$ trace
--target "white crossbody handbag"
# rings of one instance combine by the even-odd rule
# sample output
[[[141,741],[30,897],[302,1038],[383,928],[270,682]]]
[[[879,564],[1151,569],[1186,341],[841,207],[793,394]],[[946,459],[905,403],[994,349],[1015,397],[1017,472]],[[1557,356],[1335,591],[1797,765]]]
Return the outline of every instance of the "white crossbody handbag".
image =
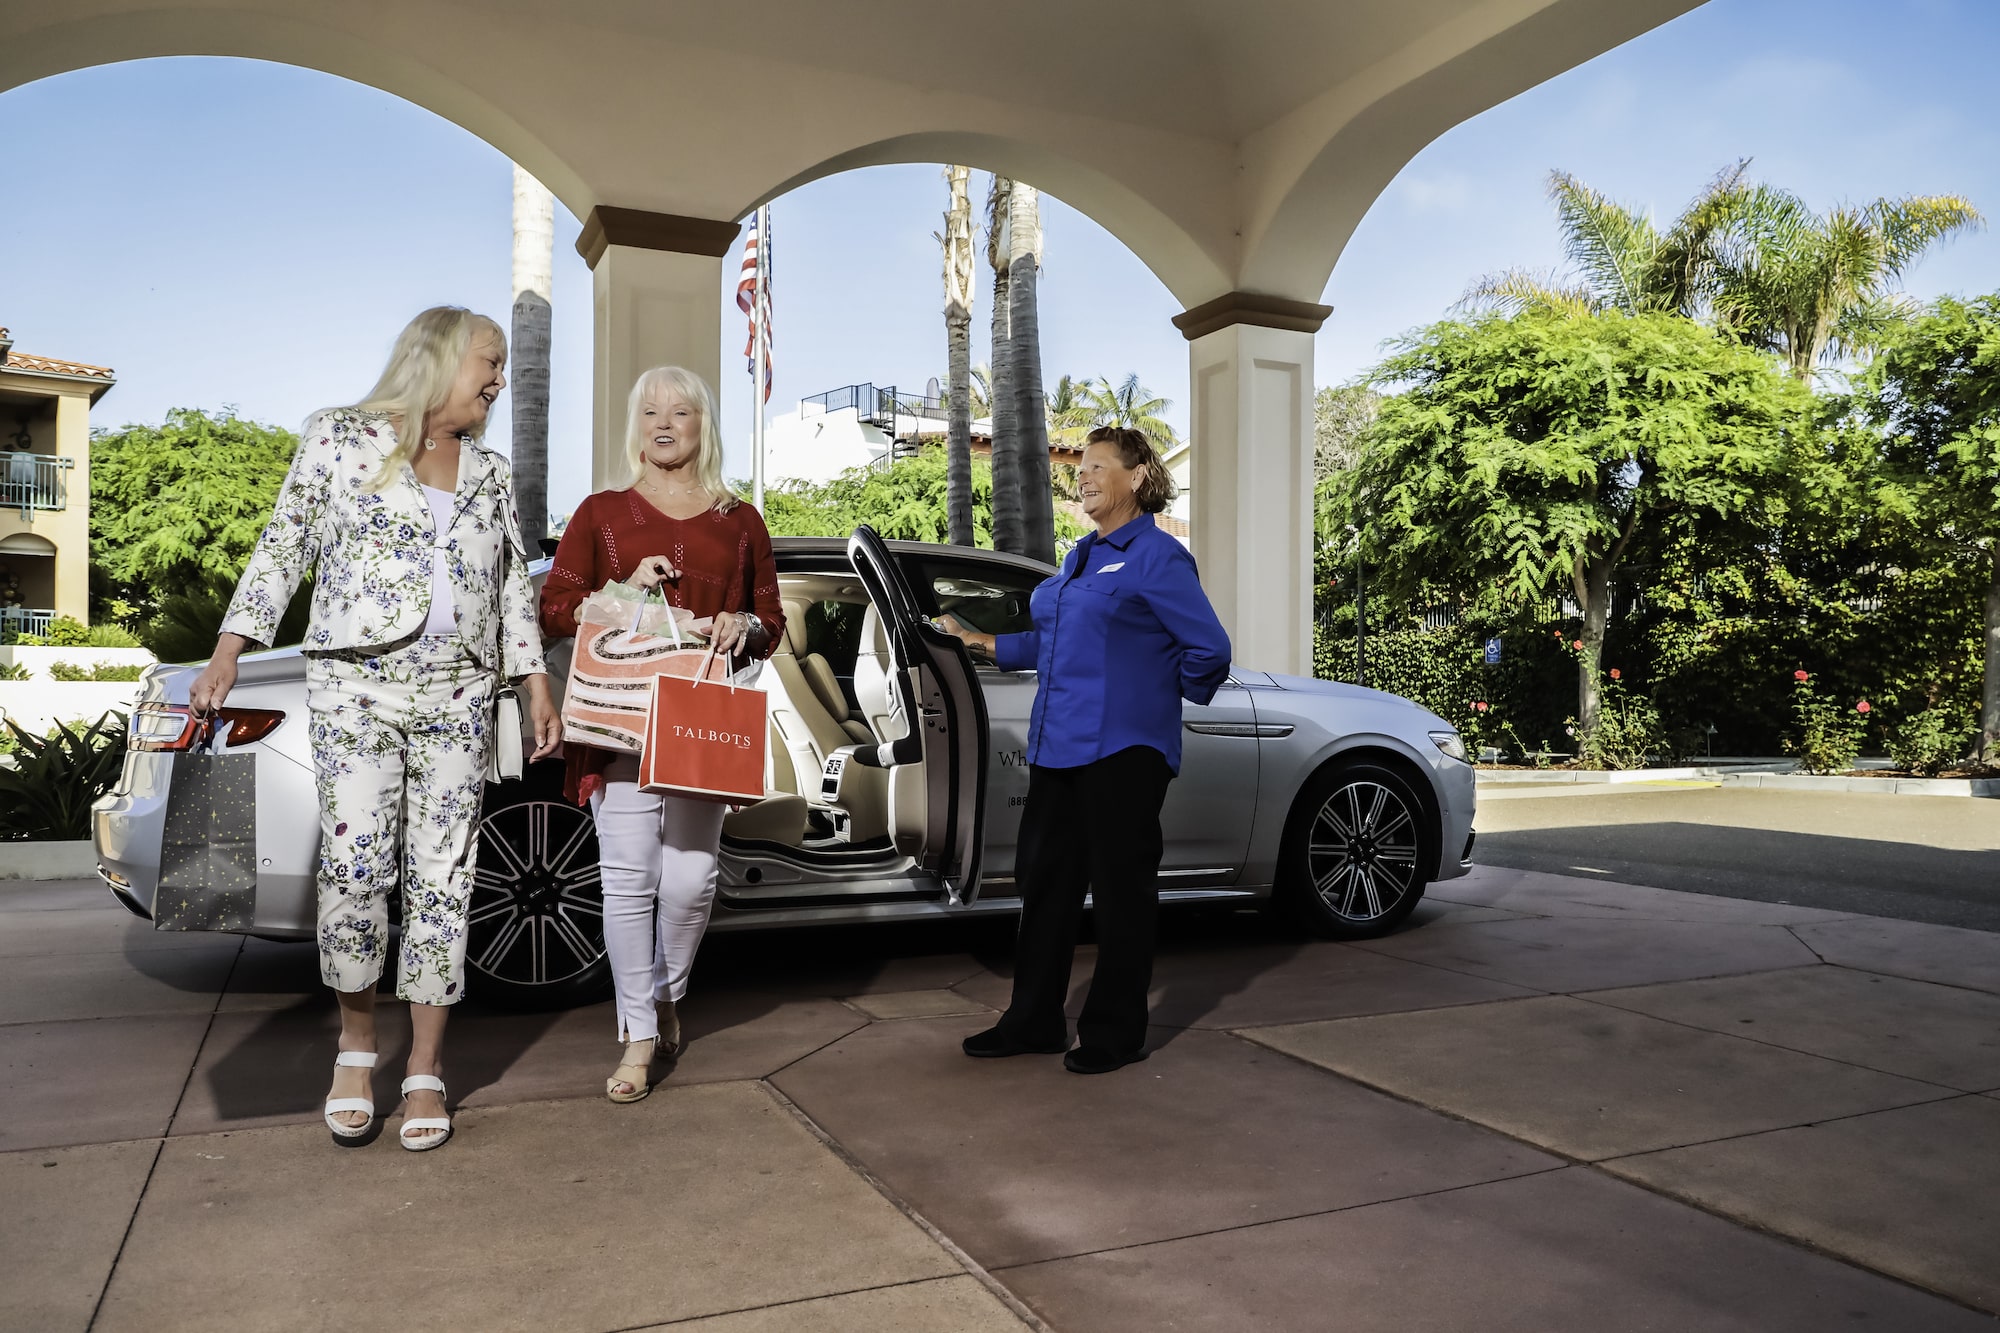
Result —
[[[502,686],[495,695],[491,725],[487,781],[494,782],[520,779],[524,771],[523,722],[519,693],[512,686]]]

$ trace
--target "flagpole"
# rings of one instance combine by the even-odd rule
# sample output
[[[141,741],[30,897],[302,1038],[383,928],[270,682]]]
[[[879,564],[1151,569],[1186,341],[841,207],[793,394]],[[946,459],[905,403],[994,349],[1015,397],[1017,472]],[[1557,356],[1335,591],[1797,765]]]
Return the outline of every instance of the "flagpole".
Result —
[[[757,209],[756,222],[758,241],[756,284],[752,304],[754,365],[752,373],[753,404],[752,467],[753,504],[760,512],[764,509],[765,491],[765,383],[768,366],[766,322],[768,299],[768,205]]]

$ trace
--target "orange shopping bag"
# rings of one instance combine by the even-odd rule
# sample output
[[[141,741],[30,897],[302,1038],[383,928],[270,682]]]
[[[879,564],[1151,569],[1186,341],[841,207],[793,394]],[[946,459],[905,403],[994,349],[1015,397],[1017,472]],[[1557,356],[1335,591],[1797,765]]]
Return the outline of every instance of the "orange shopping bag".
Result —
[[[753,804],[764,799],[767,737],[767,697],[761,689],[711,677],[709,669],[716,653],[713,645],[691,674],[659,674],[653,678],[638,783],[643,790],[739,805]],[[669,669],[678,668],[693,655],[684,653],[672,661]]]

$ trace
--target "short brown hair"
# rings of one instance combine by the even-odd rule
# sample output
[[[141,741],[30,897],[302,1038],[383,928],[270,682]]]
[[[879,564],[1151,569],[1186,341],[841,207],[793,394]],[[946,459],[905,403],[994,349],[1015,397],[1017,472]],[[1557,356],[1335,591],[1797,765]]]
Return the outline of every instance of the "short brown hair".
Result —
[[[1143,512],[1154,515],[1162,512],[1178,496],[1178,487],[1152,440],[1144,433],[1134,429],[1111,426],[1101,426],[1091,430],[1085,444],[1108,443],[1117,449],[1123,465],[1129,469],[1145,468],[1145,476],[1136,493],[1136,498]]]

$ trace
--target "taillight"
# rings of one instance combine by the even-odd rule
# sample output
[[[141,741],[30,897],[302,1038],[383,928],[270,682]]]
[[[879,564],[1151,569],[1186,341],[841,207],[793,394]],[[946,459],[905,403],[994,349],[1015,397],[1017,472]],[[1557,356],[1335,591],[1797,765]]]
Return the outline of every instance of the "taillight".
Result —
[[[187,706],[143,704],[135,711],[130,727],[129,742],[133,750],[155,752],[183,752],[193,747],[202,730],[201,723]],[[284,721],[285,714],[279,710],[224,708],[215,716],[214,731],[225,731],[225,747],[231,748],[254,743],[266,737]]]

